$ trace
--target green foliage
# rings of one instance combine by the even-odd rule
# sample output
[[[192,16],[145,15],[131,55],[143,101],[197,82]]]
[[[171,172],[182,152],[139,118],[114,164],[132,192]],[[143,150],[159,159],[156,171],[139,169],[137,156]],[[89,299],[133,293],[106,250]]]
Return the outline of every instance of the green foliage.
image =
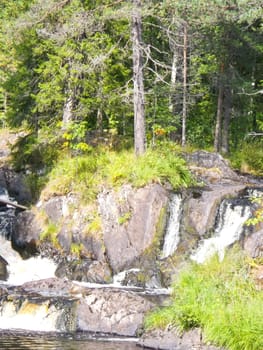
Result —
[[[254,141],[244,143],[240,146],[239,150],[232,154],[230,159],[231,163],[234,168],[246,173],[251,173],[255,175],[263,176],[263,141],[259,140],[260,141],[256,141],[252,140]]]
[[[51,222],[49,222],[46,227],[44,231],[42,232],[40,236],[40,240],[44,241],[45,240],[50,241],[55,247],[59,247],[58,238],[57,240],[58,229],[57,225]]]
[[[97,194],[98,188],[100,182],[100,178],[97,174],[98,166],[98,159],[95,152],[87,156],[78,156],[76,157],[64,156],[62,160],[61,158],[51,172],[47,185],[42,194],[44,197],[48,197],[53,194],[62,195],[72,192],[73,193],[81,194],[83,200],[93,200]]]
[[[127,212],[125,213],[121,216],[118,218],[118,221],[120,225],[123,225],[128,222],[132,215],[132,213],[131,212]]]
[[[46,128],[52,129],[63,120],[68,101],[72,102],[70,108],[71,125],[65,132],[65,145],[75,152],[90,152],[84,136],[87,131],[115,129],[119,135],[129,136],[133,134],[133,116],[132,99],[133,95],[130,29],[131,4],[125,2],[89,1],[21,0],[2,0],[0,6],[0,110],[2,121],[16,127],[24,126],[36,132]],[[142,6],[144,61],[144,79],[147,140],[153,144],[158,140],[171,137],[179,139],[181,133],[183,94],[183,77],[182,22],[187,21],[188,37],[187,107],[187,142],[198,147],[207,148],[213,144],[218,82],[223,79],[233,92],[232,113],[229,132],[231,145],[234,149],[249,130],[262,128],[262,109],[261,94],[254,94],[261,88],[262,63],[262,29],[259,2],[256,1],[252,10],[249,0],[242,0],[231,6],[225,6],[225,2],[219,0],[214,3],[203,1],[180,1],[148,2]],[[176,82],[172,81],[171,70],[176,56]],[[222,63],[232,69],[223,73],[219,68]]]
[[[75,255],[78,259],[79,258],[84,248],[84,247],[82,243],[71,243],[70,250],[71,254]]]
[[[146,152],[146,154],[139,158],[133,172],[129,175],[134,185],[139,187],[144,185],[150,182],[155,182],[163,184],[167,182],[171,184],[174,189],[181,187],[187,187],[191,182],[191,177],[186,165],[183,159],[177,156],[164,147],[156,150],[150,150]]]
[[[250,225],[254,226],[259,224],[263,222],[263,196],[258,196],[260,197],[253,197],[251,200],[252,202],[256,204],[257,208],[254,212],[252,218],[251,218],[246,221],[246,225]]]
[[[85,153],[90,151],[93,149],[85,142],[84,141],[86,136],[87,128],[87,124],[86,122],[76,123],[70,122],[67,126],[66,130],[64,130],[63,137],[65,141],[63,145],[66,148],[68,148],[74,151]]]
[[[209,341],[219,346],[225,347],[230,350],[255,350],[263,348],[263,340],[262,335],[263,323],[262,314],[263,292],[256,289],[255,285],[249,273],[249,265],[244,255],[235,248],[227,254],[221,263],[216,256],[203,265],[193,264],[183,271],[180,274],[173,286],[173,298],[171,306],[156,311],[148,316],[145,323],[147,328],[160,327],[164,328],[170,325],[177,326],[179,329],[184,330],[194,327],[200,327],[204,330],[205,341]]]
[[[102,230],[102,225],[101,218],[99,214],[96,209],[96,211],[89,213],[88,223],[85,229],[86,236],[87,235],[95,235],[97,236]]]
[[[128,182],[136,187],[140,187],[155,182],[162,184],[169,182],[174,188],[187,187],[193,182],[189,171],[183,159],[173,152],[171,147],[164,146],[153,150],[149,150],[142,157],[136,158],[132,151],[126,151],[116,152],[108,150],[94,150],[85,155],[73,157],[70,156],[64,157],[59,161],[51,172],[49,180],[47,185],[43,192],[43,196],[48,197],[55,193],[59,195],[65,194],[71,192],[76,193],[80,193],[84,201],[89,201],[94,199],[102,186],[113,187],[117,187]]]
[[[29,133],[23,136],[21,136],[12,148],[12,161],[15,168],[18,171],[30,170],[33,174],[34,173],[40,172],[51,167],[53,163],[56,159],[59,151],[59,146],[58,142],[55,137],[53,139],[51,134],[47,135],[43,131],[41,135],[33,133]]]

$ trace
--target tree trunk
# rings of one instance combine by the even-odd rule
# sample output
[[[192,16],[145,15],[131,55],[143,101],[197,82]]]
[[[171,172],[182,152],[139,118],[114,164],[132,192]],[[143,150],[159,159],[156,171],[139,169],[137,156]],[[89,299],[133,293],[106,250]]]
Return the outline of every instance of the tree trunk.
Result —
[[[214,144],[214,148],[215,152],[219,152],[220,151],[221,143],[221,131],[222,121],[223,101],[223,90],[224,90],[223,86],[222,77],[220,77],[218,94],[217,111],[216,120],[215,133]]]
[[[73,111],[72,113],[73,105],[73,98],[70,96],[69,96],[66,101],[64,105],[63,111],[62,124],[62,128],[67,128],[68,124],[73,120]]]
[[[231,87],[229,86],[224,89],[223,109],[224,113],[222,132],[222,142],[221,151],[226,154],[229,153],[229,128],[231,116],[232,106],[232,94]]]
[[[188,23],[184,22],[184,35],[183,54],[183,101],[182,120],[182,146],[184,147],[186,143],[186,127],[187,109],[187,92],[188,94],[187,87],[187,53],[188,39],[187,24]]]
[[[103,114],[101,108],[98,108],[97,113],[96,128],[97,131],[101,136],[103,132]]]
[[[171,75],[171,90],[169,108],[170,112],[174,115],[176,115],[176,107],[175,109],[176,99],[175,95],[176,89],[177,76],[178,64],[178,53],[176,47],[174,47],[173,50],[172,66]]]
[[[144,105],[144,93],[143,70],[143,63],[141,45],[141,33],[142,29],[141,10],[141,0],[133,0],[132,27],[132,34],[133,56],[133,72],[134,94],[134,141],[135,153],[137,156],[141,155],[145,152],[146,148],[145,116]]]

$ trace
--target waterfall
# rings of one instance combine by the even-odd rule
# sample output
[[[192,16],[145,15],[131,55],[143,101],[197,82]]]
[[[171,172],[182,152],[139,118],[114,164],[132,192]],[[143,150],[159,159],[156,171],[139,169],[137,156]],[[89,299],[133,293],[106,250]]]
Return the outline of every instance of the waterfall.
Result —
[[[202,263],[216,253],[218,254],[220,260],[223,260],[225,248],[229,246],[240,239],[240,237],[244,229],[243,227],[245,222],[248,220],[252,213],[252,207],[250,202],[246,199],[227,199],[223,200],[219,208],[217,224],[215,228],[215,232],[213,237],[203,240],[200,244],[196,251],[191,255],[191,259],[198,263]]]
[[[179,194],[174,194],[169,204],[169,218],[165,235],[163,249],[162,254],[162,258],[166,258],[174,253],[176,250],[180,240],[180,219],[182,211],[182,196]]]
[[[16,251],[12,249],[11,242],[0,235],[0,254],[8,263],[7,267],[8,273],[8,283],[14,285],[19,285],[24,283],[28,281],[32,281],[51,277],[55,277],[55,271],[57,267],[55,263],[51,260],[47,258],[43,258],[39,256],[32,257],[26,260],[22,259],[20,255]]]
[[[76,324],[77,322],[75,312],[75,300],[53,300],[41,298],[39,297],[31,300],[28,298],[24,298],[18,297],[18,299],[6,300],[1,300],[0,311],[1,315],[0,320],[0,329],[19,329],[43,332],[71,332],[76,330]]]

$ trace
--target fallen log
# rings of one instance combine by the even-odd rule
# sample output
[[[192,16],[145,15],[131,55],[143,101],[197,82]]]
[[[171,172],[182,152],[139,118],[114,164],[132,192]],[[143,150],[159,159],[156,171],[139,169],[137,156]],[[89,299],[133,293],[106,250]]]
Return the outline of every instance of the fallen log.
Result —
[[[29,209],[27,207],[11,201],[0,197],[0,204],[8,205],[10,206],[24,210],[25,210]]]

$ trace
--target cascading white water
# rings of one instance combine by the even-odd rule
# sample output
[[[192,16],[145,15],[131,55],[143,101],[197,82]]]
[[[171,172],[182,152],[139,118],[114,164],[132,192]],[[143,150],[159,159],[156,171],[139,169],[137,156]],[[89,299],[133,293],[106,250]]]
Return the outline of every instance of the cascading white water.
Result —
[[[179,194],[174,194],[169,204],[169,214],[170,212],[168,223],[164,240],[164,243],[162,253],[162,258],[166,258],[174,253],[176,250],[180,240],[179,229],[180,231],[180,218],[182,211],[182,196]]]
[[[113,276],[113,285],[117,287],[119,287],[123,286],[123,282],[125,279],[128,273],[133,272],[131,273],[135,273],[140,272],[140,269],[136,268],[131,269],[122,271],[117,274]]]
[[[56,309],[54,305],[50,305],[49,301],[45,301],[39,304],[30,302],[26,299],[18,310],[17,305],[12,301],[8,301],[2,302],[0,309],[1,313],[0,322],[0,329],[20,329],[34,331],[39,331],[52,332],[59,331],[58,326],[58,320],[61,315],[61,311]]]
[[[19,254],[19,253],[12,249],[11,242],[0,236],[0,255],[8,262],[7,268],[9,276],[8,279],[8,284],[17,285],[23,284],[25,282],[31,281],[38,280],[55,276],[56,264],[52,260],[38,256],[23,260]]]
[[[218,254],[220,260],[222,260],[224,256],[225,248],[229,246],[240,239],[240,236],[243,230],[244,223],[248,220],[252,213],[251,205],[247,204],[235,204],[230,200],[224,200],[221,204],[219,211],[219,221],[217,226],[213,237],[203,240],[200,244],[196,251],[191,255],[191,259],[199,263],[204,263],[205,261],[216,253]]]

